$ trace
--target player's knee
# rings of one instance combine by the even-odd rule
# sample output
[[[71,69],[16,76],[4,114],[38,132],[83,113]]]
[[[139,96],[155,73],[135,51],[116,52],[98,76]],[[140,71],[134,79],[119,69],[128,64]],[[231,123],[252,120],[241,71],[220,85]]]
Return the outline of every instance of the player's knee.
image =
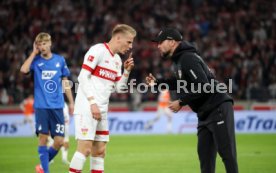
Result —
[[[44,146],[42,145],[47,145],[47,143],[48,139],[46,135],[39,135],[39,145]]]
[[[61,139],[55,139],[54,142],[53,146],[54,144],[54,148],[59,149],[63,146],[63,140]]]
[[[101,148],[101,149],[94,150],[92,154],[93,157],[100,157],[104,158],[106,153],[105,150],[105,148]]]
[[[82,153],[87,157],[91,155],[92,151],[91,148],[85,148],[80,152]]]
[[[62,141],[58,141],[58,144],[56,144],[60,147],[62,147],[64,142]]]
[[[81,153],[87,157],[91,155],[92,153],[92,142],[90,141],[79,140],[78,143],[77,147],[77,151]]]

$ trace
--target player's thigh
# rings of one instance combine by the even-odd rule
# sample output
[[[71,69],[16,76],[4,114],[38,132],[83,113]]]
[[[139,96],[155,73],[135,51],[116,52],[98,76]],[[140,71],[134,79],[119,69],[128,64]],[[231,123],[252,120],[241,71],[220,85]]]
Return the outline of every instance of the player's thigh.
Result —
[[[36,133],[39,134],[43,134],[48,135],[49,133],[49,124],[48,124],[50,116],[50,111],[49,113],[48,109],[35,109],[35,113]]]
[[[80,112],[74,115],[75,121],[75,138],[79,140],[89,140],[93,141],[95,138],[98,121],[92,118],[91,111],[88,109],[83,109],[82,112]]]
[[[101,114],[102,114],[103,119],[100,121],[98,121],[96,129],[95,141],[108,142],[109,140],[109,129],[107,117],[107,113],[102,112]]]
[[[64,120],[63,109],[49,109],[50,113],[51,111],[50,117],[50,121],[49,119],[50,125],[50,132],[52,137],[59,136],[64,137],[65,129]]]

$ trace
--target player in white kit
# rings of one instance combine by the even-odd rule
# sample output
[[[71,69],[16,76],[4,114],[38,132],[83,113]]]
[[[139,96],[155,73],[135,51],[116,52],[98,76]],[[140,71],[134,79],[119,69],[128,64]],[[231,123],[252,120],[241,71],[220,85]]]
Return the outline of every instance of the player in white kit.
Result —
[[[136,35],[136,30],[126,24],[119,24],[114,27],[111,40],[107,43],[102,43],[92,46],[85,55],[81,71],[78,78],[79,84],[77,94],[75,101],[75,109],[74,113],[75,119],[75,130],[76,138],[78,142],[77,147],[77,151],[75,152],[70,164],[69,173],[80,173],[82,170],[87,157],[90,156],[90,173],[104,173],[104,160],[106,149],[106,144],[109,140],[109,134],[107,118],[107,114],[110,95],[114,89],[118,92],[123,91],[126,87],[127,82],[130,72],[134,66],[134,63],[131,52],[128,58],[123,64],[124,70],[122,75],[122,62],[118,53],[125,54],[131,50],[132,48],[133,41]]]

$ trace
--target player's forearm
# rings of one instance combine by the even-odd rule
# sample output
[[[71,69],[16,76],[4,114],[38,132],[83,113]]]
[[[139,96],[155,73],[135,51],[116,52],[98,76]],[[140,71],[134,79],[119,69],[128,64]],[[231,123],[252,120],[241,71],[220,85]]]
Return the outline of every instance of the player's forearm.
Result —
[[[72,94],[70,82],[67,77],[63,77],[62,82],[63,89],[70,105],[74,105],[74,103],[73,94]]]
[[[122,76],[116,84],[116,91],[119,93],[124,93],[122,92],[126,91],[127,87],[127,84],[130,72],[126,70],[124,70],[124,72]]]
[[[68,100],[69,104],[74,105],[74,101],[73,96],[71,89],[65,89],[65,94]]]
[[[20,71],[23,73],[25,73],[25,74],[29,72],[30,71],[30,67],[32,62],[36,55],[33,51],[30,55],[25,61],[21,67]]]

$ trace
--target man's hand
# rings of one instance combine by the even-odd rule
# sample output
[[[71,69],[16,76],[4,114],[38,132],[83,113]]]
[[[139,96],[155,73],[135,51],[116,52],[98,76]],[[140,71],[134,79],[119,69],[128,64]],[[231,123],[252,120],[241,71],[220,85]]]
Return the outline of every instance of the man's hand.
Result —
[[[90,104],[91,114],[92,112],[92,117],[96,120],[100,121],[102,117],[101,116],[100,110],[99,109],[97,105],[98,104],[92,104],[91,106]]]
[[[33,44],[33,49],[32,53],[35,55],[39,54],[39,52],[40,52],[36,43],[35,41]]]
[[[124,69],[128,71],[129,72],[133,69],[134,65],[134,61],[132,55],[132,51],[129,56],[125,62],[124,63]]]
[[[176,100],[169,103],[169,108],[172,112],[177,113],[182,107],[179,103],[181,102],[178,100]]]
[[[152,86],[154,86],[156,83],[156,79],[151,73],[146,77],[146,81],[147,85]]]

